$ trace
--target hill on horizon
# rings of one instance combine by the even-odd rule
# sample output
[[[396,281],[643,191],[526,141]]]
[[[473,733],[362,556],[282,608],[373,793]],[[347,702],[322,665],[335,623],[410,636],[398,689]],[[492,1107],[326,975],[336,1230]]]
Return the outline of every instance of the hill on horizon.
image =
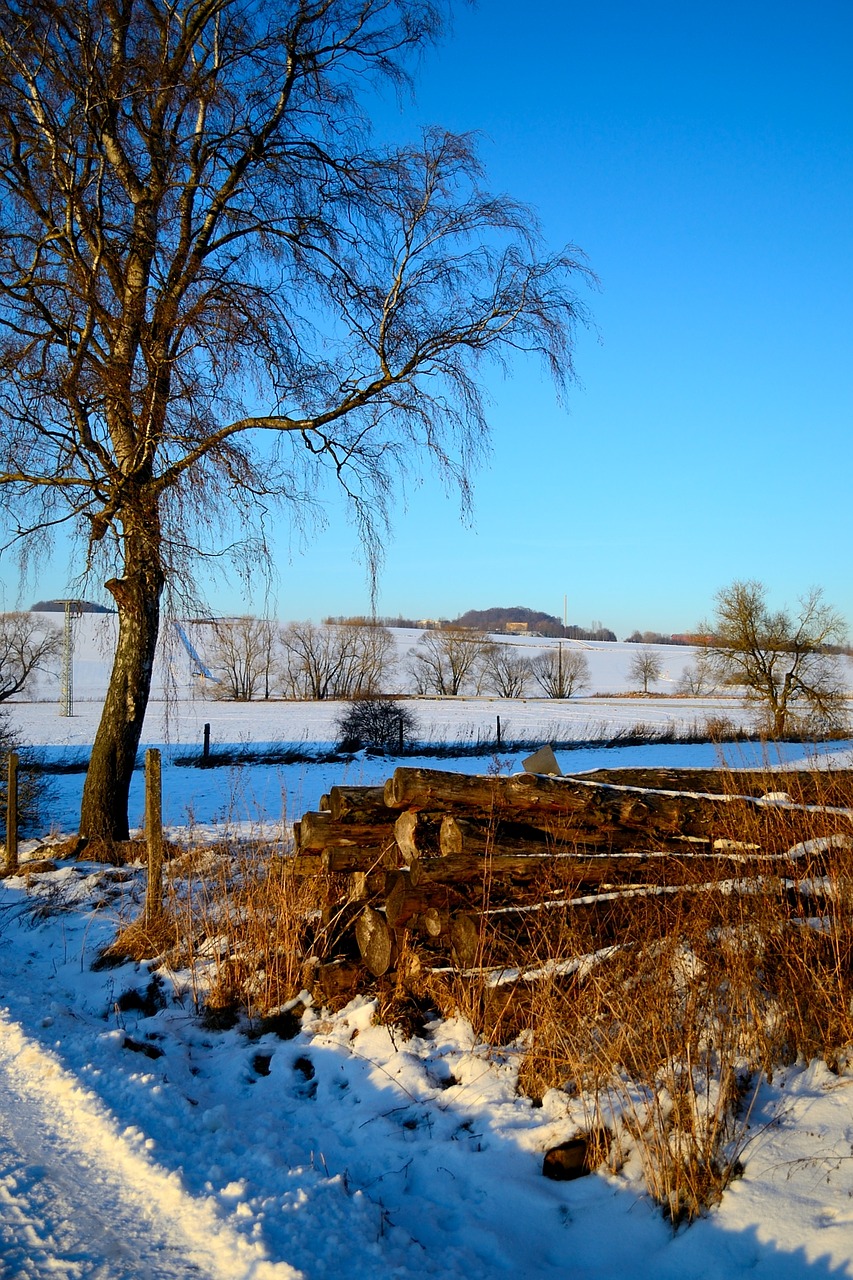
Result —
[[[608,629],[587,630],[576,625],[565,626],[556,616],[522,606],[494,607],[483,610],[469,610],[455,619],[454,625],[492,632],[504,631],[508,624],[526,623],[530,632],[549,637],[591,640],[616,641],[616,635]]]

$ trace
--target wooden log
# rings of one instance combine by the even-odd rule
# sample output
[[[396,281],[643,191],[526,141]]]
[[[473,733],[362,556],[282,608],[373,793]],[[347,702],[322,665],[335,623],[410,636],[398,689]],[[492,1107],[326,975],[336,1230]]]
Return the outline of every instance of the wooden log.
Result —
[[[397,868],[398,863],[396,845],[368,845],[340,843],[328,846],[318,855],[323,871],[329,874],[360,872],[368,873]]]
[[[386,872],[382,870],[374,871],[367,871],[359,870],[351,873],[349,884],[350,898],[354,901],[365,901],[380,896],[384,898],[386,881]]]
[[[322,812],[326,812],[330,810],[330,798],[328,794],[322,794],[318,804],[318,810]]]
[[[389,807],[444,810],[452,814],[479,812],[485,819],[513,817],[546,830],[551,824],[568,839],[609,839],[621,845],[642,835],[647,839],[691,837],[712,840],[730,833],[747,816],[760,824],[767,835],[767,851],[776,851],[795,828],[793,815],[801,811],[804,834],[815,819],[814,811],[785,808],[774,813],[774,807],[751,798],[644,789],[571,777],[553,779],[524,774],[505,777],[459,775],[434,770],[398,768],[386,784],[385,795]],[[837,815],[842,822],[850,813],[845,810]],[[828,819],[833,817],[833,810],[823,810]]]
[[[389,812],[384,801],[384,786],[333,786],[330,790],[328,807],[335,822],[356,822],[393,821],[395,815]]]
[[[439,836],[439,851],[444,856],[471,854],[482,856],[505,853],[543,855],[553,852],[557,843],[548,833],[529,824],[513,823],[474,819],[448,814],[441,821]]]
[[[315,966],[311,973],[314,987],[318,990],[324,999],[334,1003],[351,998],[364,983],[364,970],[361,964],[343,959]]]
[[[305,855],[296,854],[283,859],[283,868],[287,874],[298,877],[308,877],[322,874],[324,870],[320,854],[313,853]]]
[[[616,768],[591,771],[574,777],[596,782],[656,789],[726,795],[740,795],[759,798],[769,793],[788,793],[795,804],[848,805],[853,795],[853,769],[783,770]]]
[[[407,871],[400,871],[393,876],[389,876],[386,885],[385,914],[389,926],[393,928],[402,927],[414,916],[427,909],[430,904],[429,900],[413,888]]]
[[[368,904],[359,915],[355,928],[356,939],[363,962],[370,972],[378,978],[390,968],[392,954],[392,939],[386,918]]]
[[[384,846],[391,847],[395,842],[392,822],[380,823],[346,821],[336,821],[330,813],[306,812],[299,823],[298,840],[295,834],[295,846],[299,852],[320,851],[331,847]]]
[[[452,919],[450,925],[451,955],[455,963],[462,968],[469,968],[475,965],[480,948],[481,935],[479,919],[467,914],[458,914]]]
[[[403,811],[394,823],[394,835],[403,860],[407,864],[411,864],[419,858],[440,852],[440,836],[441,818],[416,811]]]
[[[504,812],[509,808],[541,808],[564,814],[583,806],[577,800],[572,804],[573,791],[561,787],[561,781],[525,774],[506,777],[487,775],[471,775],[421,768],[399,767],[385,784],[384,794],[386,805],[393,809],[427,810],[439,813],[460,809],[464,812],[477,811],[487,815],[494,811]]]
[[[515,882],[529,880],[554,867],[556,861],[552,855],[500,854],[482,856],[460,854],[417,859],[410,867],[410,881],[414,888],[429,884],[456,884],[481,883],[490,877],[499,878]]]

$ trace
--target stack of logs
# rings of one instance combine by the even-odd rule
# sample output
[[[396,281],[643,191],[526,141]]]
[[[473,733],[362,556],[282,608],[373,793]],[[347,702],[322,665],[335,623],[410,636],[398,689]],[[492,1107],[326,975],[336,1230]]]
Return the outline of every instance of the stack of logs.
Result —
[[[463,970],[482,962],[483,923],[485,918],[517,946],[525,914],[551,907],[585,913],[600,946],[619,930],[618,904],[667,886],[701,885],[744,874],[745,863],[790,861],[792,846],[823,835],[840,844],[853,835],[853,814],[843,806],[853,773],[795,773],[639,770],[600,771],[577,776],[476,776],[418,768],[398,768],[382,787],[334,786],[319,808],[294,824],[293,875],[327,875],[330,889],[326,919],[339,921],[336,954],[357,957],[375,977],[393,968],[407,934],[434,957],[434,964]],[[730,794],[736,776],[738,794]]]

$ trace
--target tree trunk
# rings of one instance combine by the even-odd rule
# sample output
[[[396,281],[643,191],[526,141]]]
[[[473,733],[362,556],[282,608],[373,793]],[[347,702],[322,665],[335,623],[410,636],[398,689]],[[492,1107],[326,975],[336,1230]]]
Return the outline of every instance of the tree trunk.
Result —
[[[118,640],[109,685],[86,776],[81,807],[80,833],[90,838],[100,837],[111,842],[129,838],[128,809],[129,790],[149,697],[160,621],[160,603],[165,579],[160,565],[159,522],[156,509],[147,514],[124,514],[125,573],[122,578],[109,580],[105,585],[116,601],[119,626]]]

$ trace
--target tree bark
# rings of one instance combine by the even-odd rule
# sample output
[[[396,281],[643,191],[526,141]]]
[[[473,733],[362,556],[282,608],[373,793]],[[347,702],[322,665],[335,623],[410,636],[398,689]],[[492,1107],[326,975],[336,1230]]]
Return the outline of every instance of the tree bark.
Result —
[[[125,575],[105,583],[116,601],[119,627],[118,640],[107,694],[86,777],[81,808],[80,833],[91,839],[99,837],[111,842],[129,838],[128,810],[129,790],[150,691],[160,620],[160,604],[165,581],[160,561],[160,529],[156,507],[147,513],[124,514]]]

